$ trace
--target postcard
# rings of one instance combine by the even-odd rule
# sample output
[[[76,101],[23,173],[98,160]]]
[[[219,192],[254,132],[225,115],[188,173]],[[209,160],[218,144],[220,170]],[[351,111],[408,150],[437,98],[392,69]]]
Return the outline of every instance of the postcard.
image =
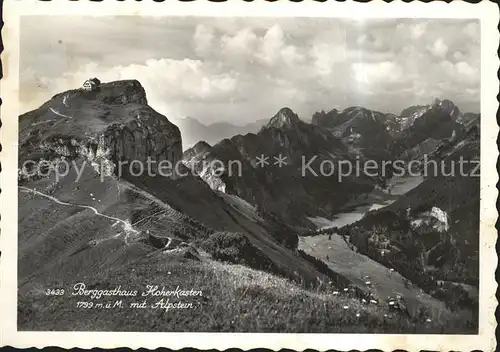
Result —
[[[499,13],[494,3],[273,2],[46,2],[29,0],[4,2],[2,38],[1,127],[0,344],[21,347],[194,348],[205,349],[250,348],[338,350],[493,350],[495,345],[497,208],[497,141]]]

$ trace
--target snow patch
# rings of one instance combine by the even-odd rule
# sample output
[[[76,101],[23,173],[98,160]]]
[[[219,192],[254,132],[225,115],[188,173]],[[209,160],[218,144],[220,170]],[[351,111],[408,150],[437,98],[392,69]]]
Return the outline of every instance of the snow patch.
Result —
[[[218,172],[217,165],[213,165],[213,163],[203,159],[196,156],[188,160],[183,160],[182,163],[194,173],[192,174],[199,176],[203,181],[209,185],[212,190],[220,191],[221,192],[226,193],[226,185],[218,175],[217,177]]]
[[[427,225],[432,226],[432,228],[441,233],[449,230],[449,215],[444,211],[438,207],[432,207],[430,211],[425,212],[411,222],[412,226],[415,228],[421,227],[423,225]]]
[[[359,140],[362,136],[360,133],[354,132],[355,133],[351,133],[347,138],[348,142],[354,142]]]
[[[446,212],[441,209],[437,207],[433,207],[429,215],[432,217],[433,217],[442,223],[445,231],[448,231],[449,228],[448,215]]]

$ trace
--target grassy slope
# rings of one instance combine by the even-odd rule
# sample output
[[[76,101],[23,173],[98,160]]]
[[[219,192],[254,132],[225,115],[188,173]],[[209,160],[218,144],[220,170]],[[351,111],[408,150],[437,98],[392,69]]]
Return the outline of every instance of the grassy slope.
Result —
[[[62,205],[39,195],[19,191],[19,270],[20,290],[26,280],[46,281],[52,278],[68,278],[79,272],[92,273],[101,266],[112,265],[112,259],[122,256],[140,256],[148,252],[147,248],[134,247],[137,251],[124,252],[124,242],[126,235],[123,226],[110,219],[98,216],[92,210],[74,206]],[[49,179],[45,179],[23,184],[24,186],[41,191],[60,200],[76,204],[93,206],[101,213],[131,222],[133,212],[149,205],[139,200],[125,207],[124,201],[130,196],[125,192],[121,192],[111,178],[102,183],[90,172],[86,172],[79,183],[74,183],[70,176],[54,187],[54,183]],[[137,239],[137,234],[130,234],[130,241]],[[97,241],[101,243],[96,246],[91,245],[91,241]],[[90,194],[94,195],[95,201]]]
[[[73,171],[56,185],[51,178],[22,183],[24,187],[40,191],[63,202],[95,207],[100,213],[129,222],[137,232],[127,235],[122,224],[115,224],[114,220],[96,215],[92,210],[70,205],[63,205],[43,196],[19,190],[19,268],[20,294],[27,294],[38,285],[45,287],[54,280],[72,282],[75,276],[82,275],[89,277],[150,253],[154,248],[146,244],[149,231],[160,237],[169,237],[187,241],[199,240],[206,236],[187,222],[185,217],[191,215],[215,230],[223,230],[244,233],[279,269],[280,274],[309,283],[317,283],[318,278],[327,281],[326,276],[316,270],[313,266],[290,250],[279,244],[266,229],[247,204],[216,195],[200,180],[191,179],[168,185],[162,179],[157,194],[161,200],[154,195],[134,190],[128,182],[106,177],[102,183],[88,166],[78,184],[73,182],[75,175]],[[167,201],[184,214],[171,209],[167,211],[161,206]],[[200,196],[204,190],[209,192],[205,196]]]
[[[242,232],[248,237],[252,244],[261,250],[275,263],[282,269],[284,275],[304,280],[310,283],[317,282],[318,278],[324,281],[328,281],[326,277],[315,269],[311,264],[295,255],[292,251],[279,244],[266,229],[263,224],[255,222],[255,215],[243,206],[229,200],[225,201],[225,196],[211,192],[206,184],[199,180],[189,178],[178,180],[170,186],[165,187],[165,180],[143,176],[140,180],[135,178],[134,183],[144,190],[182,212],[198,220],[207,226],[217,230],[224,230],[234,232]]]
[[[379,306],[363,304],[348,294],[336,296],[329,294],[330,289],[315,292],[303,289],[285,280],[266,273],[241,266],[224,264],[207,259],[197,262],[162,253],[154,256],[133,261],[109,271],[103,272],[84,280],[88,287],[99,289],[111,289],[120,285],[127,290],[139,290],[139,296],[146,284],[165,286],[167,290],[176,288],[202,290],[202,297],[170,298],[170,302],[192,302],[194,308],[174,310],[128,308],[131,302],[142,302],[145,297],[123,298],[124,308],[110,311],[102,308],[80,309],[75,308],[76,302],[90,300],[71,296],[72,290],[68,288],[64,298],[45,296],[41,290],[34,290],[20,297],[19,320],[21,329],[36,330],[69,330],[142,331],[223,331],[246,332],[382,332],[401,333],[406,332],[439,333],[445,328],[449,333],[463,328],[463,322],[455,319],[447,320],[445,326],[442,321],[415,324],[402,315],[390,312]],[[148,306],[160,300],[160,297],[148,297]],[[100,298],[102,302],[115,301],[107,298]]]

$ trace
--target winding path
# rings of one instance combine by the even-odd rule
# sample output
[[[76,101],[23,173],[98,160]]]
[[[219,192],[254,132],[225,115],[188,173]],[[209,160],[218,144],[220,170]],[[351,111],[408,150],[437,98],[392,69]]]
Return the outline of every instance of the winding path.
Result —
[[[33,193],[51,200],[58,204],[63,205],[72,206],[89,209],[93,211],[97,216],[100,216],[110,220],[114,220],[115,222],[113,225],[114,227],[117,223],[121,223],[123,226],[126,234],[125,241],[126,244],[129,244],[128,239],[129,234],[132,233],[136,234],[140,231],[135,230],[129,222],[116,217],[115,217],[100,213],[95,207],[88,205],[80,204],[76,204],[62,201],[54,197],[38,191],[27,187],[22,186],[18,186],[20,190],[26,193]],[[119,236],[117,235],[112,237],[115,238]]]
[[[32,125],[30,126],[34,126],[46,123],[56,121],[53,119],[49,119],[51,120],[46,120],[30,124]]]
[[[54,109],[55,108],[50,107],[50,109],[49,107],[50,111],[59,116],[66,118],[72,119],[72,117],[61,113]]]

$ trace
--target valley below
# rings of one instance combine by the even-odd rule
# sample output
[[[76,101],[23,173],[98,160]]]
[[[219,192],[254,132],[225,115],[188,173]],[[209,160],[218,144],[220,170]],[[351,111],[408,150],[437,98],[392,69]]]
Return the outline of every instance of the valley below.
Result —
[[[392,268],[387,267],[358,252],[356,248],[345,238],[335,231],[333,234],[321,234],[313,236],[306,236],[300,237],[298,248],[310,255],[321,260],[333,271],[342,275],[368,295],[375,302],[389,302],[398,296],[405,297],[406,305],[412,316],[417,314],[417,308],[424,306],[435,313],[430,316],[439,316],[439,313],[445,311],[445,304],[425,293],[420,287],[408,285],[407,280]],[[391,189],[391,195],[384,196],[383,192],[379,190],[367,195],[362,205],[355,206],[350,212],[344,212],[334,215],[332,221],[326,219],[318,220],[319,231],[332,228],[340,228],[354,223],[362,219],[368,212],[383,208],[393,203],[398,197],[416,187],[423,181],[422,177],[415,176],[402,179],[392,179],[388,182]]]
[[[353,223],[362,219],[367,212],[380,209],[393,203],[399,196],[404,194],[416,187],[423,182],[423,176],[409,176],[407,177],[395,177],[388,180],[388,189],[391,191],[377,189],[354,200],[346,204],[346,209],[339,213],[333,214],[332,220],[321,218],[313,218],[309,219],[314,223],[316,227],[320,229],[325,228],[335,227],[339,228]]]

